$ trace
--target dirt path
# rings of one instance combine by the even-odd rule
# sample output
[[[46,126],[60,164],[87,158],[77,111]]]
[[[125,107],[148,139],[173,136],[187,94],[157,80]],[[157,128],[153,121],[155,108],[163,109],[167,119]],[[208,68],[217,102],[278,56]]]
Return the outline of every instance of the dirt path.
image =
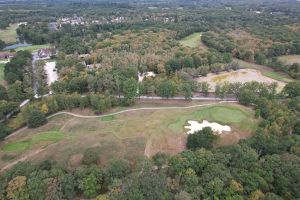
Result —
[[[188,109],[192,108],[209,106],[224,103],[235,103],[238,101],[220,101],[220,102],[205,104],[201,104],[189,106],[182,106],[162,107],[153,107],[139,108],[129,109],[121,111],[108,114],[99,115],[95,115],[91,116],[75,114],[70,112],[59,112],[49,116],[46,118],[49,119],[55,117],[55,116],[64,115],[64,114],[80,118],[85,118],[90,119],[115,115],[134,111],[151,110],[162,110],[181,109]],[[10,168],[19,162],[25,161],[31,157],[36,155],[57,143],[54,143],[42,149],[39,149],[17,160],[12,162],[5,166],[1,168],[0,172],[2,172]],[[18,134],[23,131],[27,129],[29,127],[25,127],[13,133],[6,137],[6,139],[7,139]]]

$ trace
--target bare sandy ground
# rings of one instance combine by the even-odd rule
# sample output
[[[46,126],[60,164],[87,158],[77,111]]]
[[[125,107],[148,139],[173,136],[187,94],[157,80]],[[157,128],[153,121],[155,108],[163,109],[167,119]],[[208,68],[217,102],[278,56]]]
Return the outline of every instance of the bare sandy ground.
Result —
[[[46,62],[45,66],[44,67],[45,71],[47,75],[47,83],[49,86],[58,79],[58,75],[56,69],[56,62]]]
[[[211,123],[206,120],[203,120],[202,124],[197,121],[195,121],[191,120],[187,122],[191,125],[187,126],[184,127],[187,129],[191,129],[186,133],[188,134],[192,134],[196,132],[197,131],[199,131],[206,127],[210,127],[214,133],[218,134],[222,134],[224,132],[229,132],[231,131],[231,127],[226,125],[222,125],[215,122],[211,122]]]
[[[210,91],[214,91],[216,85],[218,84],[222,85],[226,82],[231,83],[238,83],[236,82],[244,83],[248,82],[255,81],[268,84],[274,83],[274,82],[278,84],[278,88],[281,89],[284,87],[285,83],[280,81],[275,80],[271,78],[264,76],[258,70],[252,69],[241,69],[237,71],[225,72],[218,74],[209,73],[206,77],[200,77],[196,79],[196,81],[201,82],[208,82],[210,85]]]

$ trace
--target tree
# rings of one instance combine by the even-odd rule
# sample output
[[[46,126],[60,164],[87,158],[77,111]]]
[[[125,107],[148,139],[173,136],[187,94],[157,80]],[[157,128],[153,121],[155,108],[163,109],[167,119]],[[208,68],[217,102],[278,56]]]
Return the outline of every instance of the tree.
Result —
[[[192,91],[192,87],[190,83],[185,83],[182,85],[182,89],[181,87],[183,94],[184,92],[184,96],[186,100],[191,100],[193,96]]]
[[[85,197],[90,198],[92,198],[96,196],[98,191],[101,188],[99,184],[98,185],[97,177],[93,174],[89,174],[88,176],[83,179],[82,188],[83,186],[83,192],[85,196]]]
[[[203,82],[200,84],[201,88],[201,92],[202,92],[204,96],[208,96],[209,95],[209,91],[210,87],[209,88],[209,83],[205,82]]]
[[[130,170],[130,165],[128,161],[123,159],[113,159],[109,161],[107,168],[107,173],[110,179],[112,180],[114,178],[122,178],[126,176],[126,174],[128,174]]]
[[[254,57],[255,59],[255,61],[257,64],[264,65],[266,61],[266,57],[263,53],[259,52],[257,53],[256,53]]]
[[[33,110],[29,111],[29,114],[27,123],[28,127],[32,128],[36,128],[45,124],[47,121],[46,117],[44,113],[36,109],[31,109]]]
[[[8,98],[7,92],[5,87],[1,85],[0,86],[0,100],[7,100]]]
[[[6,190],[7,194],[7,198],[10,199],[15,200],[13,199],[24,200],[29,200],[29,197],[27,185],[26,180],[28,179],[24,176],[17,176],[9,182],[7,187]]]
[[[189,134],[187,140],[187,148],[190,149],[195,150],[198,148],[203,148],[210,149],[213,147],[212,145],[214,141],[218,138],[215,134],[214,136],[212,129],[209,127],[208,127],[203,128],[203,129],[192,134]]]
[[[132,105],[135,101],[136,98],[138,94],[137,95],[138,91],[138,86],[137,82],[134,78],[130,78],[130,79],[124,82],[123,92],[124,94],[124,101],[126,105]]]
[[[283,90],[283,93],[289,97],[290,98],[291,98],[295,97],[300,96],[300,81],[293,81],[295,82],[290,82],[287,84],[285,86]]]
[[[6,44],[3,40],[0,40],[0,49],[1,51],[4,47],[5,49]]]
[[[7,135],[8,133],[6,126],[2,123],[0,123],[0,140],[4,139]]]
[[[22,82],[18,81],[17,80],[14,84],[10,85],[7,91],[9,99],[15,101],[20,101],[26,98],[25,94],[23,90]]]
[[[160,83],[158,87],[158,95],[162,97],[167,97],[165,98],[173,97],[175,95],[176,87],[175,83],[173,81],[169,80],[164,80],[161,82]]]

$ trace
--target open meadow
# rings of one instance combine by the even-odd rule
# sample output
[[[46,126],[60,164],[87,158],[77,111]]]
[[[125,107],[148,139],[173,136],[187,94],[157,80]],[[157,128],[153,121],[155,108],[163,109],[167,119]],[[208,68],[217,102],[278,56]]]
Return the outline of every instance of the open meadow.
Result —
[[[152,156],[159,152],[171,154],[175,154],[185,149],[187,135],[187,131],[184,127],[188,120],[195,120],[200,122],[205,120],[231,126],[232,130],[230,133],[224,133],[220,138],[215,145],[227,145],[235,143],[240,139],[249,137],[256,128],[256,121],[254,118],[254,113],[251,109],[235,103],[199,102],[171,101],[163,102],[158,101],[151,103],[140,102],[133,108],[141,108],[150,107],[155,109],[136,110],[102,117],[86,118],[76,117],[64,114],[55,116],[45,125],[36,129],[26,129],[8,138],[0,143],[0,168],[6,167],[9,163],[13,165],[17,160],[29,160],[36,162],[48,159],[52,159],[65,166],[72,167],[80,165],[82,156],[85,149],[94,148],[100,154],[100,162],[105,165],[108,160],[113,157],[121,157],[134,161],[138,158],[144,156]],[[76,110],[72,112],[85,115],[90,114],[88,111],[83,112]],[[166,108],[171,106],[193,106],[188,108]],[[120,107],[111,111],[114,112],[130,108]],[[165,107],[161,109],[156,108]]]
[[[16,29],[18,28],[18,24],[17,23],[15,24],[11,24],[8,28],[4,29],[0,29],[0,39],[7,43],[15,43],[17,38],[17,36]]]

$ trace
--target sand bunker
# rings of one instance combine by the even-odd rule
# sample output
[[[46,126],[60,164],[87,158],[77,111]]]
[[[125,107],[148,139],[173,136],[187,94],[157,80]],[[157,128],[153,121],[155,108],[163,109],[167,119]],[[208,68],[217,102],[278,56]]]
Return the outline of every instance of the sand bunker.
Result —
[[[237,71],[225,72],[218,74],[209,73],[206,77],[202,77],[195,79],[199,82],[206,82],[210,83],[211,91],[214,91],[216,84],[224,84],[225,82],[232,83],[238,83],[236,82],[244,83],[248,82],[255,81],[268,84],[274,83],[274,82],[278,84],[279,89],[284,87],[285,83],[283,82],[272,79],[261,74],[262,73],[257,70],[253,69],[241,69]]]
[[[215,122],[213,122],[211,123],[205,120],[204,119],[202,123],[198,123],[200,122],[190,120],[190,121],[187,122],[191,125],[187,126],[184,127],[187,129],[191,129],[186,133],[189,134],[193,134],[194,132],[202,130],[205,127],[210,127],[214,133],[218,134],[222,134],[224,131],[227,132],[231,131],[231,130],[230,126],[225,125],[225,126],[219,124]]]

